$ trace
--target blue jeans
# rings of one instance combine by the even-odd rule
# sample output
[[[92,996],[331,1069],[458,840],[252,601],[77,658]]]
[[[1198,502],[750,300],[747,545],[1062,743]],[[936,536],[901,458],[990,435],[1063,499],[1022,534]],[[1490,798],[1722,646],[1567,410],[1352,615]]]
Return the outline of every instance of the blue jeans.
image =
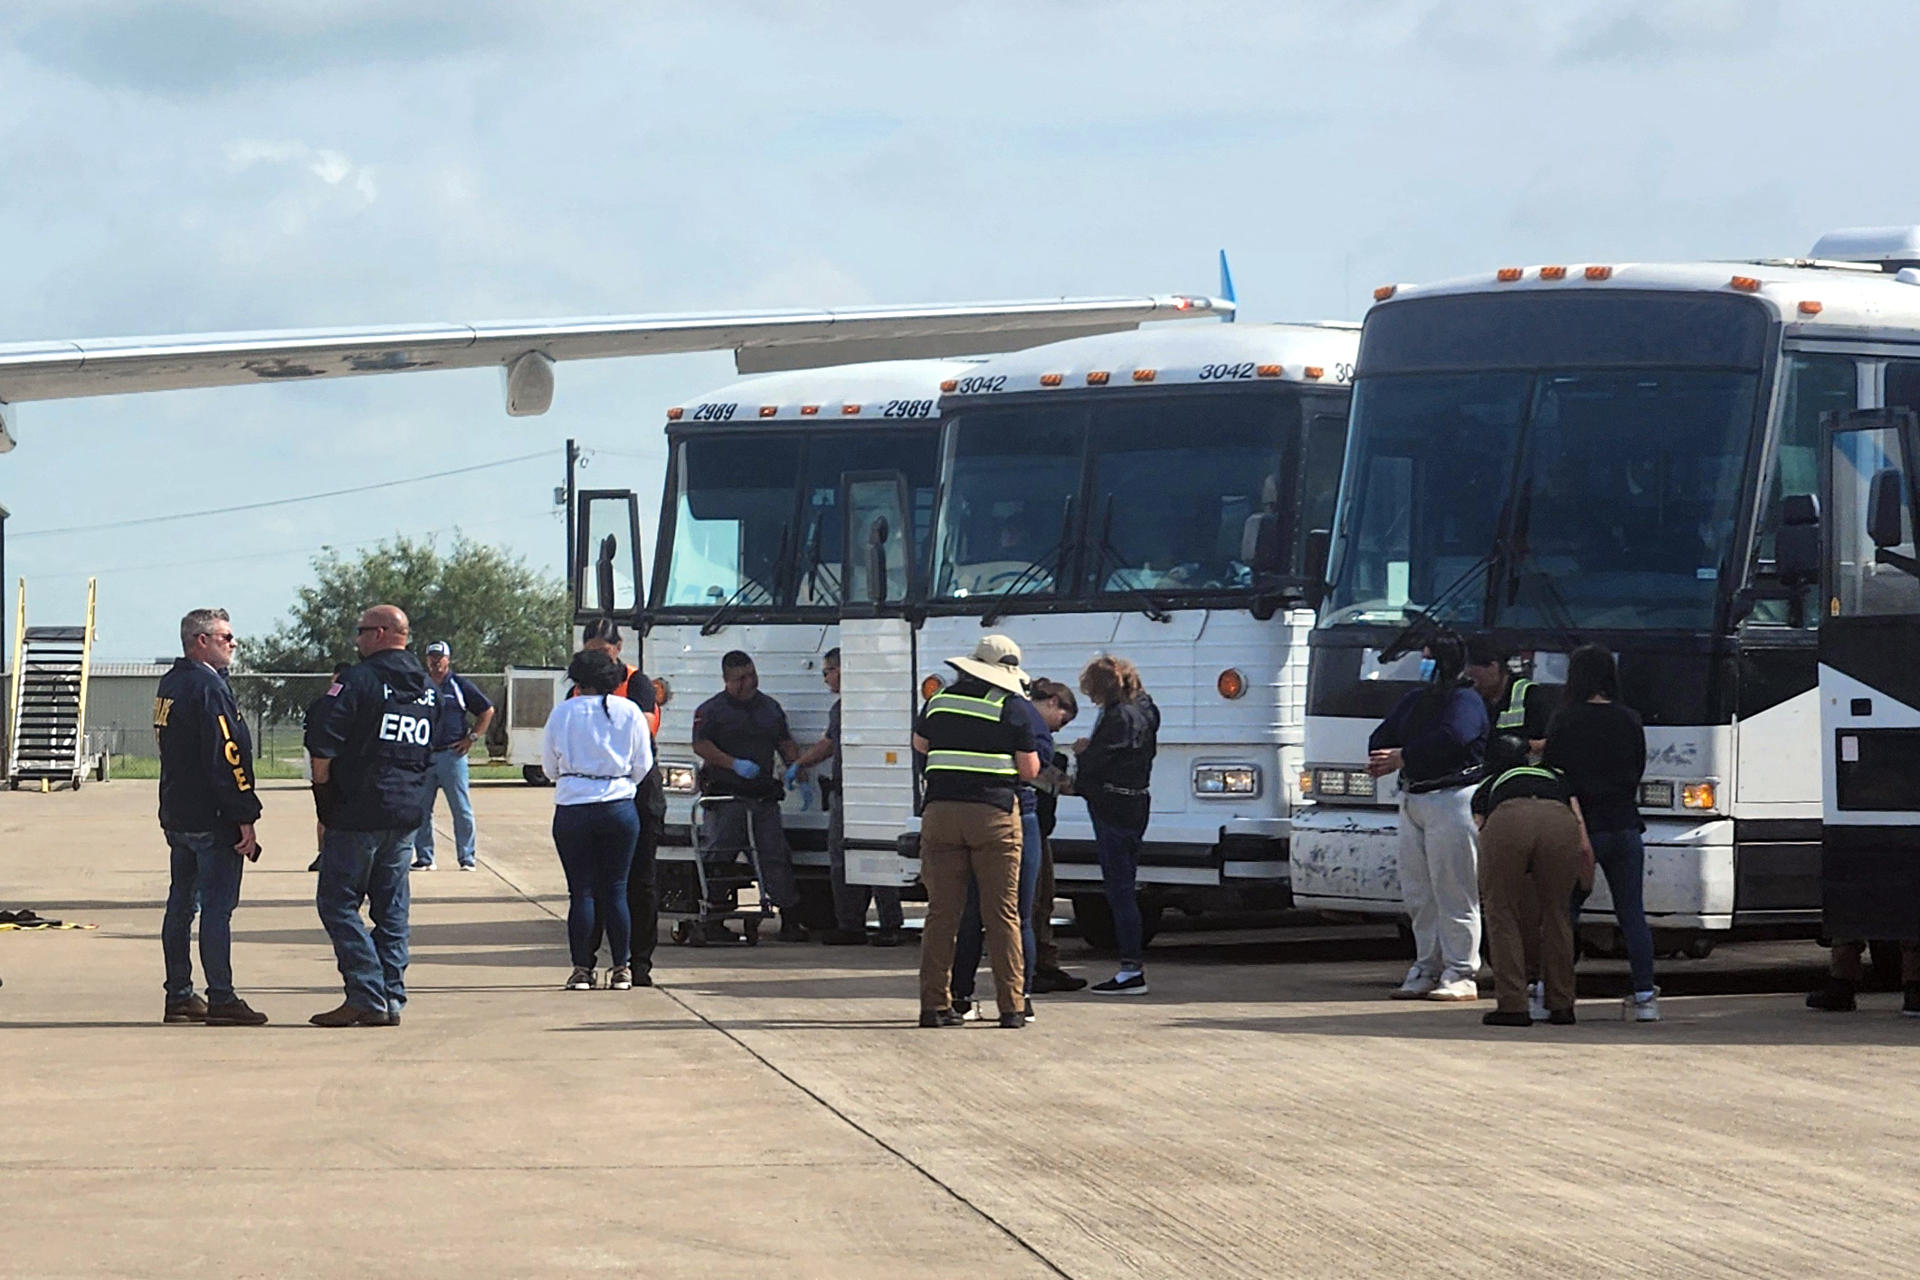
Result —
[[[1022,842],[1018,890],[1024,970],[1025,990],[1030,990],[1036,955],[1032,910],[1041,864],[1041,846],[1037,814],[1023,812],[1021,816]],[[984,947],[984,927],[980,909],[977,884],[970,882],[967,899],[960,923],[951,982],[952,997],[957,1000],[971,1000],[975,989],[976,972]]]
[[[568,926],[571,961],[577,967],[594,968],[596,955],[596,923],[604,929],[612,967],[631,965],[631,918],[627,895],[627,882],[640,832],[640,818],[631,798],[589,804],[556,805],[551,831],[566,877],[570,899]]]
[[[1098,861],[1102,871],[1103,889],[1113,918],[1120,968],[1142,970],[1144,946],[1142,920],[1136,893],[1137,866],[1144,832],[1106,824],[1096,817],[1092,819]]]
[[[430,766],[426,777],[425,816],[413,839],[414,860],[429,865],[434,862],[435,849],[433,825],[433,810],[438,792],[446,793],[454,831],[458,862],[464,866],[473,865],[476,858],[475,822],[469,792],[469,765],[467,756],[448,749],[437,749],[432,752]]]
[[[1631,829],[1590,833],[1597,866],[1605,876],[1617,921],[1628,951],[1634,993],[1649,991],[1654,987],[1653,943],[1643,904],[1645,854],[1642,833]]]
[[[233,848],[239,833],[164,831],[170,850],[171,882],[161,930],[167,1002],[183,1002],[194,997],[191,956],[191,934],[196,908],[200,916],[199,948],[209,1004],[230,1003],[236,998],[232,983],[230,917],[237,904],[245,861]]]
[[[327,828],[322,841],[316,896],[318,915],[333,944],[348,1003],[366,1011],[399,1013],[405,1004],[404,972],[407,966],[410,900],[408,866],[413,829],[354,831]],[[370,932],[359,913],[364,902],[374,925]]]

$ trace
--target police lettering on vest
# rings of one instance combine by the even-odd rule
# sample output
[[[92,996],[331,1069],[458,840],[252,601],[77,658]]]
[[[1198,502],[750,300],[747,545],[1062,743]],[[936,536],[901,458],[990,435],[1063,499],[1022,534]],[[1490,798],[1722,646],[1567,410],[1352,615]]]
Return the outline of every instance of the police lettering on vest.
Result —
[[[332,760],[329,783],[315,788],[316,805],[323,823],[346,830],[385,830],[416,827],[424,815],[424,779],[431,765],[431,746],[439,699],[419,661],[401,649],[378,652],[345,672],[316,706],[306,733],[306,746],[314,757]]]

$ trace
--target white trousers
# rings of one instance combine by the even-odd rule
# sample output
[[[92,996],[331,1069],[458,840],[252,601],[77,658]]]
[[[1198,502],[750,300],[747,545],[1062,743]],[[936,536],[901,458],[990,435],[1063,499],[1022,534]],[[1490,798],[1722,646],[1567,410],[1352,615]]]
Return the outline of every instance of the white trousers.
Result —
[[[1398,869],[1403,902],[1410,915],[1418,967],[1428,976],[1442,983],[1475,976],[1479,961],[1481,922],[1477,868],[1477,833],[1471,816],[1472,787],[1460,787],[1419,794],[1402,794],[1398,835]]]

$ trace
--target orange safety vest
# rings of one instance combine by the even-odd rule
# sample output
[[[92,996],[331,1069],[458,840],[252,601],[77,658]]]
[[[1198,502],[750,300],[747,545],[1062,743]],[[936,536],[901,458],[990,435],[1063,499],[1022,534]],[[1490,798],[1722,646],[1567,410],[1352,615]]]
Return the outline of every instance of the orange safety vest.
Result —
[[[621,696],[638,703],[638,699],[633,697],[629,687],[634,677],[640,674],[635,668],[629,667],[622,663],[622,669],[626,673],[621,682],[611,693],[615,696]],[[661,715],[656,698],[656,704],[651,708],[643,711],[651,735],[657,738],[661,719]],[[577,697],[580,691],[576,686],[569,691],[568,698]]]

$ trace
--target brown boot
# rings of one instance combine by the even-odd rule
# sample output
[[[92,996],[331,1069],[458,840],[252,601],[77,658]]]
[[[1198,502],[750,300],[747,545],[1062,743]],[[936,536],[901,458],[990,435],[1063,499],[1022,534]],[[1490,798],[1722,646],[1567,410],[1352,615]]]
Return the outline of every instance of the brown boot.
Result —
[[[268,1022],[267,1015],[251,1009],[244,1000],[236,997],[233,1001],[209,1005],[204,1016],[205,1023],[210,1026],[261,1026]]]
[[[163,1022],[168,1024],[204,1023],[208,1014],[208,1006],[202,998],[196,995],[182,1001],[168,1001],[165,1006]]]
[[[312,1025],[331,1028],[361,1026],[390,1026],[388,1015],[384,1010],[374,1011],[344,1002],[338,1008],[311,1016],[309,1020]]]

